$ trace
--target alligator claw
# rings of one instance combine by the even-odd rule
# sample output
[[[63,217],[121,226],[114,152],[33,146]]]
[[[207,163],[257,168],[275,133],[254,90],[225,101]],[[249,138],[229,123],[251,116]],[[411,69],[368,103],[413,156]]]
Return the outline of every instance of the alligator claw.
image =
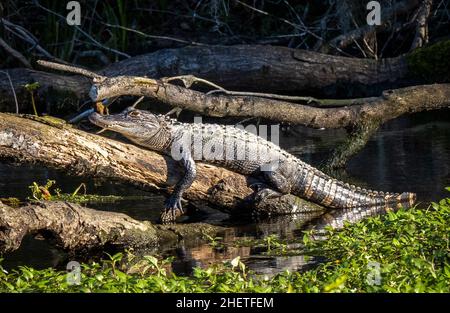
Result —
[[[251,184],[250,183],[249,187],[257,192],[259,192],[260,191],[268,188],[268,185],[264,183],[260,182],[255,182]]]
[[[174,223],[177,217],[178,217],[184,214],[181,203],[181,199],[177,199],[176,197],[169,197],[165,203],[165,207],[163,211],[160,216],[160,220],[162,224]]]
[[[268,188],[262,188],[264,189],[257,190],[257,191],[254,196],[255,203],[256,202],[260,202],[267,199],[273,198],[280,197],[282,194],[272,189]]]

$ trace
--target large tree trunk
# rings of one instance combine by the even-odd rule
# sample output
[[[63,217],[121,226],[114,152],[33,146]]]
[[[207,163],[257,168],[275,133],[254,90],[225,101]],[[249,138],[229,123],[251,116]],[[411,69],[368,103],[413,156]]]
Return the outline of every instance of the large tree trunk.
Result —
[[[88,176],[128,183],[147,190],[159,190],[168,191],[181,178],[182,170],[180,166],[170,158],[148,150],[78,130],[67,125],[51,122],[47,122],[43,119],[32,120],[9,114],[0,113],[0,159],[11,159],[18,162],[39,163],[43,165],[64,170],[70,174]],[[214,206],[232,214],[254,213],[267,214],[282,214],[306,211],[322,210],[322,208],[292,195],[286,195],[254,202],[254,192],[248,185],[262,182],[255,178],[238,174],[223,168],[207,164],[198,163],[196,180],[184,195],[187,200],[208,202]]]

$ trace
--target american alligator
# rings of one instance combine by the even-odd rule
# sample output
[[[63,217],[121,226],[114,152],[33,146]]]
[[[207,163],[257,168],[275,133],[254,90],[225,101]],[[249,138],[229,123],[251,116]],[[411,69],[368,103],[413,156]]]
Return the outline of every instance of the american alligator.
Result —
[[[267,184],[276,190],[284,194],[290,193],[329,208],[345,209],[357,207],[365,207],[403,203],[414,204],[416,194],[407,192],[399,194],[368,190],[334,179],[285,151],[275,144],[247,131],[231,126],[218,125],[214,124],[182,123],[163,115],[156,115],[150,112],[130,107],[118,114],[104,116],[95,112],[89,115],[89,120],[99,127],[120,133],[133,142],[143,147],[169,155],[183,165],[185,169],[185,174],[176,185],[173,192],[166,202],[165,207],[161,215],[162,222],[171,222],[184,213],[181,204],[181,200],[183,193],[194,181],[196,174],[196,165],[194,159],[219,165],[239,173],[247,175],[263,175]]]

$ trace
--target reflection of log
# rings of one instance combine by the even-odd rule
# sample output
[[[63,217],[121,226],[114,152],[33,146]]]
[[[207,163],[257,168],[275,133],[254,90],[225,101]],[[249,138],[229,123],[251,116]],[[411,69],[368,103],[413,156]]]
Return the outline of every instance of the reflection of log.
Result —
[[[94,135],[59,124],[52,126],[53,122],[44,123],[8,114],[0,113],[0,159],[11,159],[21,162],[39,163],[51,167],[62,169],[76,175],[83,175],[133,184],[144,189],[160,190],[173,185],[181,178],[180,168],[177,163],[170,158],[132,145],[126,144],[103,137]],[[185,194],[186,199],[204,201],[233,214],[244,213],[249,210],[254,210],[263,214],[279,214],[315,210],[319,207],[292,195],[286,195],[255,203],[253,199],[253,190],[249,187],[249,183],[259,183],[257,179],[241,175],[219,167],[199,163],[197,167],[197,178]]]
[[[191,224],[164,226],[155,226],[148,222],[137,221],[124,214],[112,212],[98,211],[86,208],[79,205],[65,202],[46,202],[14,208],[5,205],[0,202],[0,253],[18,249],[25,235],[38,233],[55,242],[57,246],[67,250],[78,251],[84,251],[106,247],[128,248],[132,247],[139,248],[154,246],[172,241],[176,241],[180,238],[199,237],[206,233],[211,236],[226,230],[222,227],[196,223]]]

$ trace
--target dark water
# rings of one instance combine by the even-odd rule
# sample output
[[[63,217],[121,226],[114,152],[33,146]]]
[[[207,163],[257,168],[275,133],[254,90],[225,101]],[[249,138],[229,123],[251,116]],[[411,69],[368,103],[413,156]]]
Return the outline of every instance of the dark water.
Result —
[[[411,191],[417,193],[419,202],[425,204],[430,201],[435,201],[447,196],[444,186],[450,186],[450,110],[442,110],[438,112],[427,112],[397,119],[384,125],[363,150],[349,162],[346,172],[337,172],[338,178],[373,189],[395,192]],[[187,218],[185,222],[199,221],[221,225],[231,226],[231,232],[224,235],[225,248],[215,249],[200,239],[160,248],[146,253],[157,253],[166,256],[175,255],[175,260],[172,265],[174,271],[180,274],[189,274],[193,266],[203,266],[240,256],[249,268],[261,273],[271,274],[288,269],[292,271],[305,269],[317,260],[313,259],[305,259],[303,255],[289,256],[265,256],[258,247],[237,247],[225,244],[244,238],[264,238],[269,235],[274,234],[287,239],[301,235],[301,230],[311,217],[301,215],[282,217],[262,221],[235,219],[212,208],[204,207],[201,212]],[[114,203],[88,205],[93,208],[124,212],[137,219],[156,221],[164,200],[164,196],[141,191],[131,187],[68,176],[62,172],[35,166],[15,166],[0,163],[0,197],[16,197],[24,199],[31,194],[27,187],[34,181],[43,183],[48,179],[56,180],[59,188],[66,192],[72,192],[81,182],[86,183],[88,192],[92,194],[111,195],[135,195],[146,196],[146,200],[134,201],[122,201]],[[318,166],[328,155],[332,148],[344,140],[345,136],[344,131],[328,130],[313,130],[301,127],[296,127],[284,131],[280,140],[280,145],[307,162]],[[28,236],[19,250],[4,256],[3,265],[7,268],[23,265],[29,265],[37,268],[54,267],[63,267],[69,260],[66,254],[42,241]]]

